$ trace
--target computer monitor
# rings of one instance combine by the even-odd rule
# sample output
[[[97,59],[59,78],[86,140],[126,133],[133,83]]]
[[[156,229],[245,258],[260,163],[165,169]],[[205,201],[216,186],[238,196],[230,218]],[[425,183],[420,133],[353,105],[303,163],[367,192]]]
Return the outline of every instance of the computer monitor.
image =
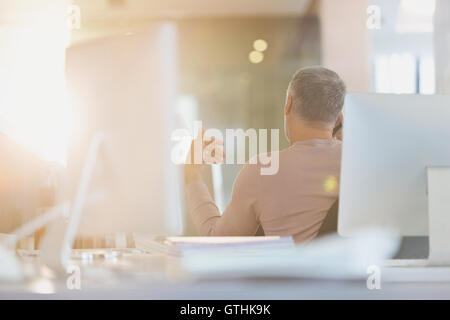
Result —
[[[449,168],[450,164],[450,96],[438,95],[354,94],[349,94],[346,98],[344,110],[344,127],[340,189],[340,200],[338,230],[341,235],[350,236],[364,228],[377,227],[391,230],[401,236],[430,236],[430,259],[439,264],[450,262],[447,245],[450,240],[450,208],[450,184]]]
[[[177,72],[177,34],[175,25],[161,22],[136,33],[106,38],[75,46],[67,50],[67,86],[74,120],[67,166],[67,180],[65,193],[71,207],[68,223],[49,235],[46,243],[52,248],[41,248],[52,252],[53,265],[66,262],[75,235],[90,236],[103,235],[118,232],[136,232],[154,235],[179,235],[182,231],[178,169],[171,160],[171,135],[175,119]],[[56,254],[63,250],[62,258]],[[62,248],[56,248],[62,242]]]

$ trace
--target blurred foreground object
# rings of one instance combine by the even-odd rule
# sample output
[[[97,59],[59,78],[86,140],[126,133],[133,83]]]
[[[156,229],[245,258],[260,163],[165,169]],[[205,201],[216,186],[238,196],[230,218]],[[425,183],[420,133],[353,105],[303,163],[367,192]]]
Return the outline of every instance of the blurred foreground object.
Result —
[[[0,245],[0,280],[1,282],[5,281],[8,282],[14,281],[18,281],[23,279],[23,275],[21,266],[13,251]],[[0,237],[0,241],[1,241],[3,237]]]
[[[65,271],[76,236],[85,237],[86,246],[107,246],[102,240],[103,235],[115,234],[115,246],[122,248],[129,246],[126,233],[139,231],[156,235],[172,235],[182,233],[178,171],[171,158],[170,139],[174,124],[174,108],[176,103],[177,63],[177,26],[170,23],[156,23],[143,29],[127,35],[118,35],[74,46],[67,50],[67,61],[66,70],[69,101],[74,111],[74,120],[69,142],[69,154],[67,164],[67,187],[63,196],[71,208],[66,217],[51,224],[41,244],[41,259],[53,270]]]
[[[367,269],[371,266],[382,266],[385,260],[393,257],[399,246],[400,241],[398,237],[380,229],[368,230],[362,230],[355,238],[343,238],[336,235],[326,236],[305,245],[278,247],[274,249],[261,246],[239,246],[238,248],[230,246],[219,248],[213,245],[209,250],[205,247],[201,250],[190,250],[182,259],[182,264],[193,277],[199,279],[261,278],[308,278],[341,280],[358,279],[365,279],[367,275]]]

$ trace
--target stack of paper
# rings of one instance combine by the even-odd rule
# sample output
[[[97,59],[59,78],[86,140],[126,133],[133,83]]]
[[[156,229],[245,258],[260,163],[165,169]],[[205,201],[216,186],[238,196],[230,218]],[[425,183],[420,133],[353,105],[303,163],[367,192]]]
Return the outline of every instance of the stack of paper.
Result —
[[[267,237],[157,237],[157,238],[135,233],[134,238],[136,248],[143,251],[152,253],[159,252],[180,256],[184,256],[192,254],[208,254],[208,252],[219,252],[237,255],[253,255],[269,249],[277,250],[294,249],[294,243],[291,237],[281,237],[277,236]]]
[[[194,278],[212,279],[237,278],[316,278],[339,279],[366,279],[369,271],[376,267],[381,267],[385,259],[390,259],[399,247],[399,238],[391,234],[376,230],[367,230],[351,238],[344,238],[334,235],[322,238],[303,245],[295,245],[292,238],[274,237],[180,237],[156,238],[141,236],[135,237],[136,248],[146,252],[164,252],[180,256],[180,262],[183,269]]]
[[[364,235],[353,238],[342,238],[334,235],[322,238],[303,245],[287,246],[262,246],[255,247],[251,250],[239,248],[235,250],[192,250],[181,259],[182,267],[195,278],[211,279],[238,278],[310,278],[343,279],[366,279],[369,272],[375,268],[381,268],[383,261],[391,257],[397,251],[399,243],[398,237],[383,233],[366,231]]]

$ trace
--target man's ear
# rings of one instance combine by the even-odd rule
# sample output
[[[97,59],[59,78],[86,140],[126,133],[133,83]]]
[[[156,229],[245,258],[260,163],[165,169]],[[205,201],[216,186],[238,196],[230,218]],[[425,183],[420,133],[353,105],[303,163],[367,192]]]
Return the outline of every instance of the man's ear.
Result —
[[[343,121],[343,112],[340,112],[337,120],[335,126],[336,127],[339,125],[341,125]]]
[[[289,93],[287,96],[285,107],[285,115],[287,115],[291,112],[292,108],[292,97]]]

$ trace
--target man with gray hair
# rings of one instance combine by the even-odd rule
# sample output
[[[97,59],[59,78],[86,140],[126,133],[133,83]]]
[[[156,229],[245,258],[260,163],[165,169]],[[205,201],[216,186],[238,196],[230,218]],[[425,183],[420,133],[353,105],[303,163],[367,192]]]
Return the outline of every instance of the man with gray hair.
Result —
[[[335,72],[322,67],[311,67],[298,70],[289,84],[284,111],[285,133],[291,147],[270,156],[278,156],[279,170],[275,175],[260,175],[261,163],[245,165],[235,180],[230,203],[221,216],[205,184],[201,179],[201,165],[185,164],[185,180],[187,192],[188,209],[201,235],[220,236],[253,236],[261,226],[266,235],[292,236],[296,242],[305,242],[315,238],[328,211],[338,197],[341,151],[341,141],[335,138],[333,131],[342,123],[342,112],[346,91],[345,84]]]

